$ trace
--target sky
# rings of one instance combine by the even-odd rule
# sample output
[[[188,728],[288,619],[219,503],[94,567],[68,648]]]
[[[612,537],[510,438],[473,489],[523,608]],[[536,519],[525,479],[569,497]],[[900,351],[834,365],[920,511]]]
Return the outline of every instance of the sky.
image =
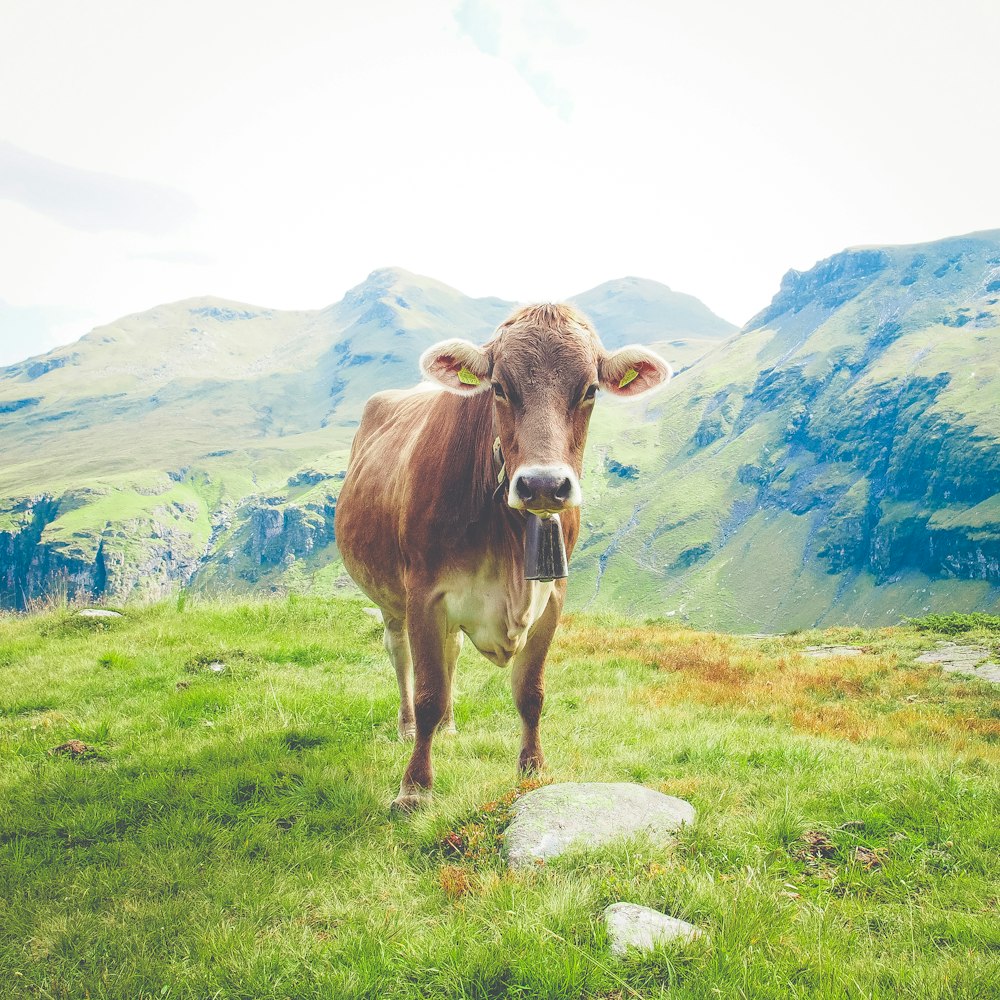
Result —
[[[1000,44],[1000,5],[993,0],[841,0],[839,4],[652,0],[285,0],[178,0],[156,5],[124,0],[0,0],[0,340],[0,365],[46,351],[118,316],[206,293],[274,308],[318,308],[335,301],[377,267],[396,266],[443,281],[470,295],[496,295],[516,301],[561,300],[612,278],[635,274],[697,296],[726,319],[741,324],[768,303],[788,268],[804,269],[847,246],[919,242],[1000,226],[1000,129],[996,129],[996,53]]]

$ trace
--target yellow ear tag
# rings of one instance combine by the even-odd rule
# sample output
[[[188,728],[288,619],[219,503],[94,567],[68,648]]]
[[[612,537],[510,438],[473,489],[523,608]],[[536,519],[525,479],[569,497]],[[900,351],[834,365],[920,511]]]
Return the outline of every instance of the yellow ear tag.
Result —
[[[629,384],[637,378],[639,373],[635,368],[629,368],[619,383],[619,388],[623,388]]]
[[[480,383],[480,379],[473,373],[464,366],[458,371],[458,378],[461,383],[471,386],[478,386]]]

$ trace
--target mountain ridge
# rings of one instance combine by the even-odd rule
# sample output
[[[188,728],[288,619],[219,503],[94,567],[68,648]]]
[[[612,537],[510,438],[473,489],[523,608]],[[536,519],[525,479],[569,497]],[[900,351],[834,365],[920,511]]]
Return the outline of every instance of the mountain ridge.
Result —
[[[679,373],[667,391],[630,407],[603,401],[596,412],[586,461],[584,527],[570,579],[570,606],[612,606],[643,615],[675,615],[699,625],[758,631],[850,620],[885,622],[935,606],[968,610],[997,607],[1000,599],[1000,309],[1000,230],[919,245],[851,248],[785,276],[773,300],[739,331],[701,306],[705,326],[685,331],[668,322],[669,304],[698,301],[647,279],[616,278],[574,297],[613,348],[619,339],[646,339],[673,361]],[[359,411],[372,391],[417,382],[416,357],[429,343],[452,335],[484,340],[516,304],[492,297],[470,299],[451,287],[396,268],[381,268],[328,307],[290,314],[202,296],[151,310],[177,337],[171,362],[139,389],[127,363],[128,337],[98,347],[120,354],[105,383],[78,384],[69,361],[33,377],[0,369],[0,431],[9,443],[0,493],[0,605],[22,606],[51,592],[55,580],[70,594],[163,596],[179,587],[335,591],[345,584],[332,533],[336,496]],[[199,331],[228,331],[210,350],[214,374],[192,361]]]

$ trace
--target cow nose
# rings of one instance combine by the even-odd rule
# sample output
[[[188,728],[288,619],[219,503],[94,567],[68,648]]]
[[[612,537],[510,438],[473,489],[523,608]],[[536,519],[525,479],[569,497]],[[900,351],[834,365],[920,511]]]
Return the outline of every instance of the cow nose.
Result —
[[[531,467],[519,469],[513,478],[512,485],[513,492],[519,502],[517,505],[527,509],[556,512],[566,507],[579,505],[579,490],[575,476],[567,466],[555,466],[553,467]]]

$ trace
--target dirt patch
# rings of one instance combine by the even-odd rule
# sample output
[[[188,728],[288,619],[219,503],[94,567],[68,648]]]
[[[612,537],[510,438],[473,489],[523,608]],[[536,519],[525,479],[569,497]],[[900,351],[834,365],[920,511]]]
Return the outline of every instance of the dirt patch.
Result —
[[[833,858],[837,853],[837,848],[826,835],[819,831],[807,831],[800,838],[802,845],[795,853],[801,858]]]
[[[75,759],[98,759],[100,756],[94,748],[77,739],[73,739],[51,749],[47,752],[52,756],[59,755],[67,756]]]

